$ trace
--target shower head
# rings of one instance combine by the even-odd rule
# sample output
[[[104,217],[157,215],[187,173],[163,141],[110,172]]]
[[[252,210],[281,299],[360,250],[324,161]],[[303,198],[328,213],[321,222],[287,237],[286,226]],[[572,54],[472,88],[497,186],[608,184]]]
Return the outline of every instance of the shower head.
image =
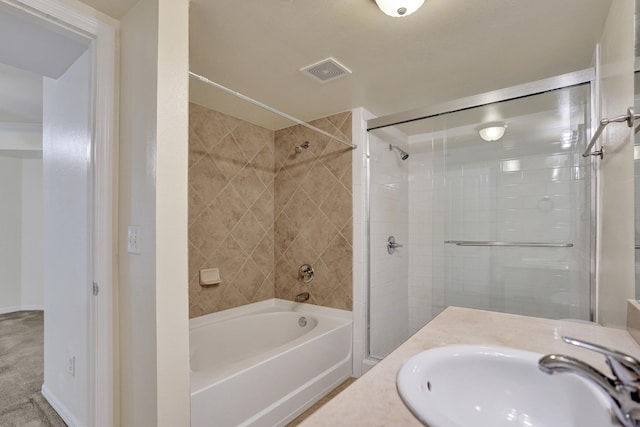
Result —
[[[299,145],[294,148],[295,152],[299,154],[302,153],[303,149],[305,149],[309,148],[310,144],[309,141],[305,141],[303,144]]]
[[[395,145],[389,144],[389,150],[392,151],[395,149],[399,152],[400,156],[403,161],[409,158],[409,154],[397,146]]]

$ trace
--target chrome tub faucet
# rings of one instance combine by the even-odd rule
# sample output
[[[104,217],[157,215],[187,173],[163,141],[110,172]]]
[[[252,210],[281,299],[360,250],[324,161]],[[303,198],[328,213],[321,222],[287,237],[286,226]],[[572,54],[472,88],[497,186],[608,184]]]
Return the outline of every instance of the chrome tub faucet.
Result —
[[[640,362],[632,356],[591,343],[568,337],[562,337],[563,342],[600,353],[606,358],[606,362],[614,377],[608,376],[584,362],[570,356],[554,354],[546,355],[539,360],[539,369],[547,374],[572,373],[586,379],[595,385],[607,395],[612,405],[612,409],[619,423],[625,427],[640,427]]]

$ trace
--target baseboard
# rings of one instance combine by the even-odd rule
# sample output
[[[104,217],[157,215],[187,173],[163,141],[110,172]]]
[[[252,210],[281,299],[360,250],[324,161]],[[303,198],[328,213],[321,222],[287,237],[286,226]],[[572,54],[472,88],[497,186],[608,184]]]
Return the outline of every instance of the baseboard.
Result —
[[[6,307],[0,308],[0,314],[4,314],[9,313],[20,311],[22,310],[22,307],[20,306],[15,306],[11,307]]]
[[[45,306],[41,305],[30,305],[28,306],[20,306],[4,307],[0,308],[0,314],[4,314],[23,311],[43,311]]]
[[[44,305],[24,305],[21,307],[21,311],[44,311]]]
[[[46,385],[43,384],[41,391],[42,394],[47,401],[69,427],[81,427],[81,425],[73,415],[71,415],[67,408],[56,399],[47,388]]]

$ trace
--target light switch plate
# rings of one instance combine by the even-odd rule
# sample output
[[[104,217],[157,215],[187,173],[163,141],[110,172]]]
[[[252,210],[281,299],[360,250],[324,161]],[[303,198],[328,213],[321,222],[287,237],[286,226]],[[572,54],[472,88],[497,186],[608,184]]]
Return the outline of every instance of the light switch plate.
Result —
[[[128,253],[135,254],[140,254],[140,226],[129,226],[128,229],[127,247]]]

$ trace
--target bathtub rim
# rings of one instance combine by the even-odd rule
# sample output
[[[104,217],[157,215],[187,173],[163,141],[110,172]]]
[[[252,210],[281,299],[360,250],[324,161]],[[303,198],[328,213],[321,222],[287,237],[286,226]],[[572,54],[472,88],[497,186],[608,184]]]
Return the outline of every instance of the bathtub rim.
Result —
[[[189,328],[190,330],[214,323],[220,322],[243,316],[278,311],[282,311],[301,312],[342,319],[353,321],[353,312],[345,310],[321,306],[305,303],[300,303],[276,298],[266,300],[200,316],[189,319]]]

